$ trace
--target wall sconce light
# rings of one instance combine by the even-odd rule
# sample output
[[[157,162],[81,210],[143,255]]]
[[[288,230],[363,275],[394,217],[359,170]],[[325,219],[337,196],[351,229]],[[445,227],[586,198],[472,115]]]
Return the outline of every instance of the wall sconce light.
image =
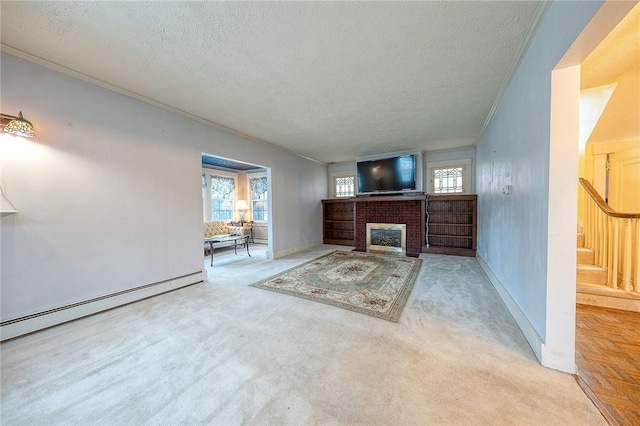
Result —
[[[33,126],[28,120],[24,119],[21,110],[18,117],[4,114],[0,114],[0,122],[2,126],[4,131],[13,134],[20,136],[31,138],[37,137],[34,131]]]
[[[241,225],[242,226],[244,225],[245,217],[246,212],[249,210],[249,206],[245,200],[238,200],[236,206],[236,210],[240,212],[239,214]]]

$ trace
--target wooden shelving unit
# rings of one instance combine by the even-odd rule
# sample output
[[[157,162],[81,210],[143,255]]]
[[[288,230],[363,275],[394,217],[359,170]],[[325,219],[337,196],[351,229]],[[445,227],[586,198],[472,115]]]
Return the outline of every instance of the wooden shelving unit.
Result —
[[[418,211],[416,215],[420,217],[419,224],[427,232],[420,237],[423,245],[421,251],[429,253],[459,255],[475,257],[476,251],[477,215],[477,194],[447,194],[445,195],[429,195],[411,198],[403,197],[374,197],[365,197],[338,199],[326,199],[322,201],[323,242],[329,244],[356,246],[356,209],[358,204],[382,201],[395,202],[403,202],[415,199],[427,201],[422,206],[422,212]],[[410,219],[404,218],[403,222],[410,223]],[[385,214],[396,215],[398,212]],[[420,251],[419,243],[416,250]]]
[[[326,244],[351,245],[355,245],[355,203],[349,199],[328,199],[322,201],[323,211],[323,242]]]
[[[476,253],[477,223],[477,195],[473,194],[465,195],[426,195],[426,215],[425,219],[426,237],[426,243],[422,251],[428,253],[461,255],[474,257]]]

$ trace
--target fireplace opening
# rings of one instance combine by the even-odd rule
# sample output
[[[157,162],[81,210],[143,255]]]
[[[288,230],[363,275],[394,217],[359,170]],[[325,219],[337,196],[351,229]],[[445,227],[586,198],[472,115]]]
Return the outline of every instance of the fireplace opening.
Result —
[[[370,252],[389,253],[406,255],[406,224],[371,223],[366,223],[366,251]]]

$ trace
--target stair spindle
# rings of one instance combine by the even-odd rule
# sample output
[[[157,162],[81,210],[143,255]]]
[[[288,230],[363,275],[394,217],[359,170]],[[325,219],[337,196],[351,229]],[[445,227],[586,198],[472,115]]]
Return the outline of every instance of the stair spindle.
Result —
[[[619,247],[620,243],[619,238],[619,221],[615,219],[614,224],[614,230],[613,247],[612,278],[611,287],[618,290],[618,263]]]
[[[631,285],[632,249],[631,240],[632,242],[632,236],[631,219],[625,219],[624,222],[625,233],[624,248],[623,279],[623,287],[625,291],[631,291],[632,287]]]
[[[636,220],[636,235],[635,239],[637,247],[635,251],[636,255],[635,264],[635,273],[634,277],[635,291],[640,293],[640,247],[638,247],[638,242],[640,242],[640,221]]]

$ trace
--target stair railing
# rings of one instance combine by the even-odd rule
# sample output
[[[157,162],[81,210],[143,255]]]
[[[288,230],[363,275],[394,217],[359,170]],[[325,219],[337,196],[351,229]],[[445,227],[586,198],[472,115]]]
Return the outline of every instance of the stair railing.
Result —
[[[640,213],[620,213],[610,208],[587,180],[580,178],[580,183],[587,196],[585,197],[584,234],[585,247],[594,250],[595,265],[606,269],[608,277],[607,286],[629,292],[640,292]]]

